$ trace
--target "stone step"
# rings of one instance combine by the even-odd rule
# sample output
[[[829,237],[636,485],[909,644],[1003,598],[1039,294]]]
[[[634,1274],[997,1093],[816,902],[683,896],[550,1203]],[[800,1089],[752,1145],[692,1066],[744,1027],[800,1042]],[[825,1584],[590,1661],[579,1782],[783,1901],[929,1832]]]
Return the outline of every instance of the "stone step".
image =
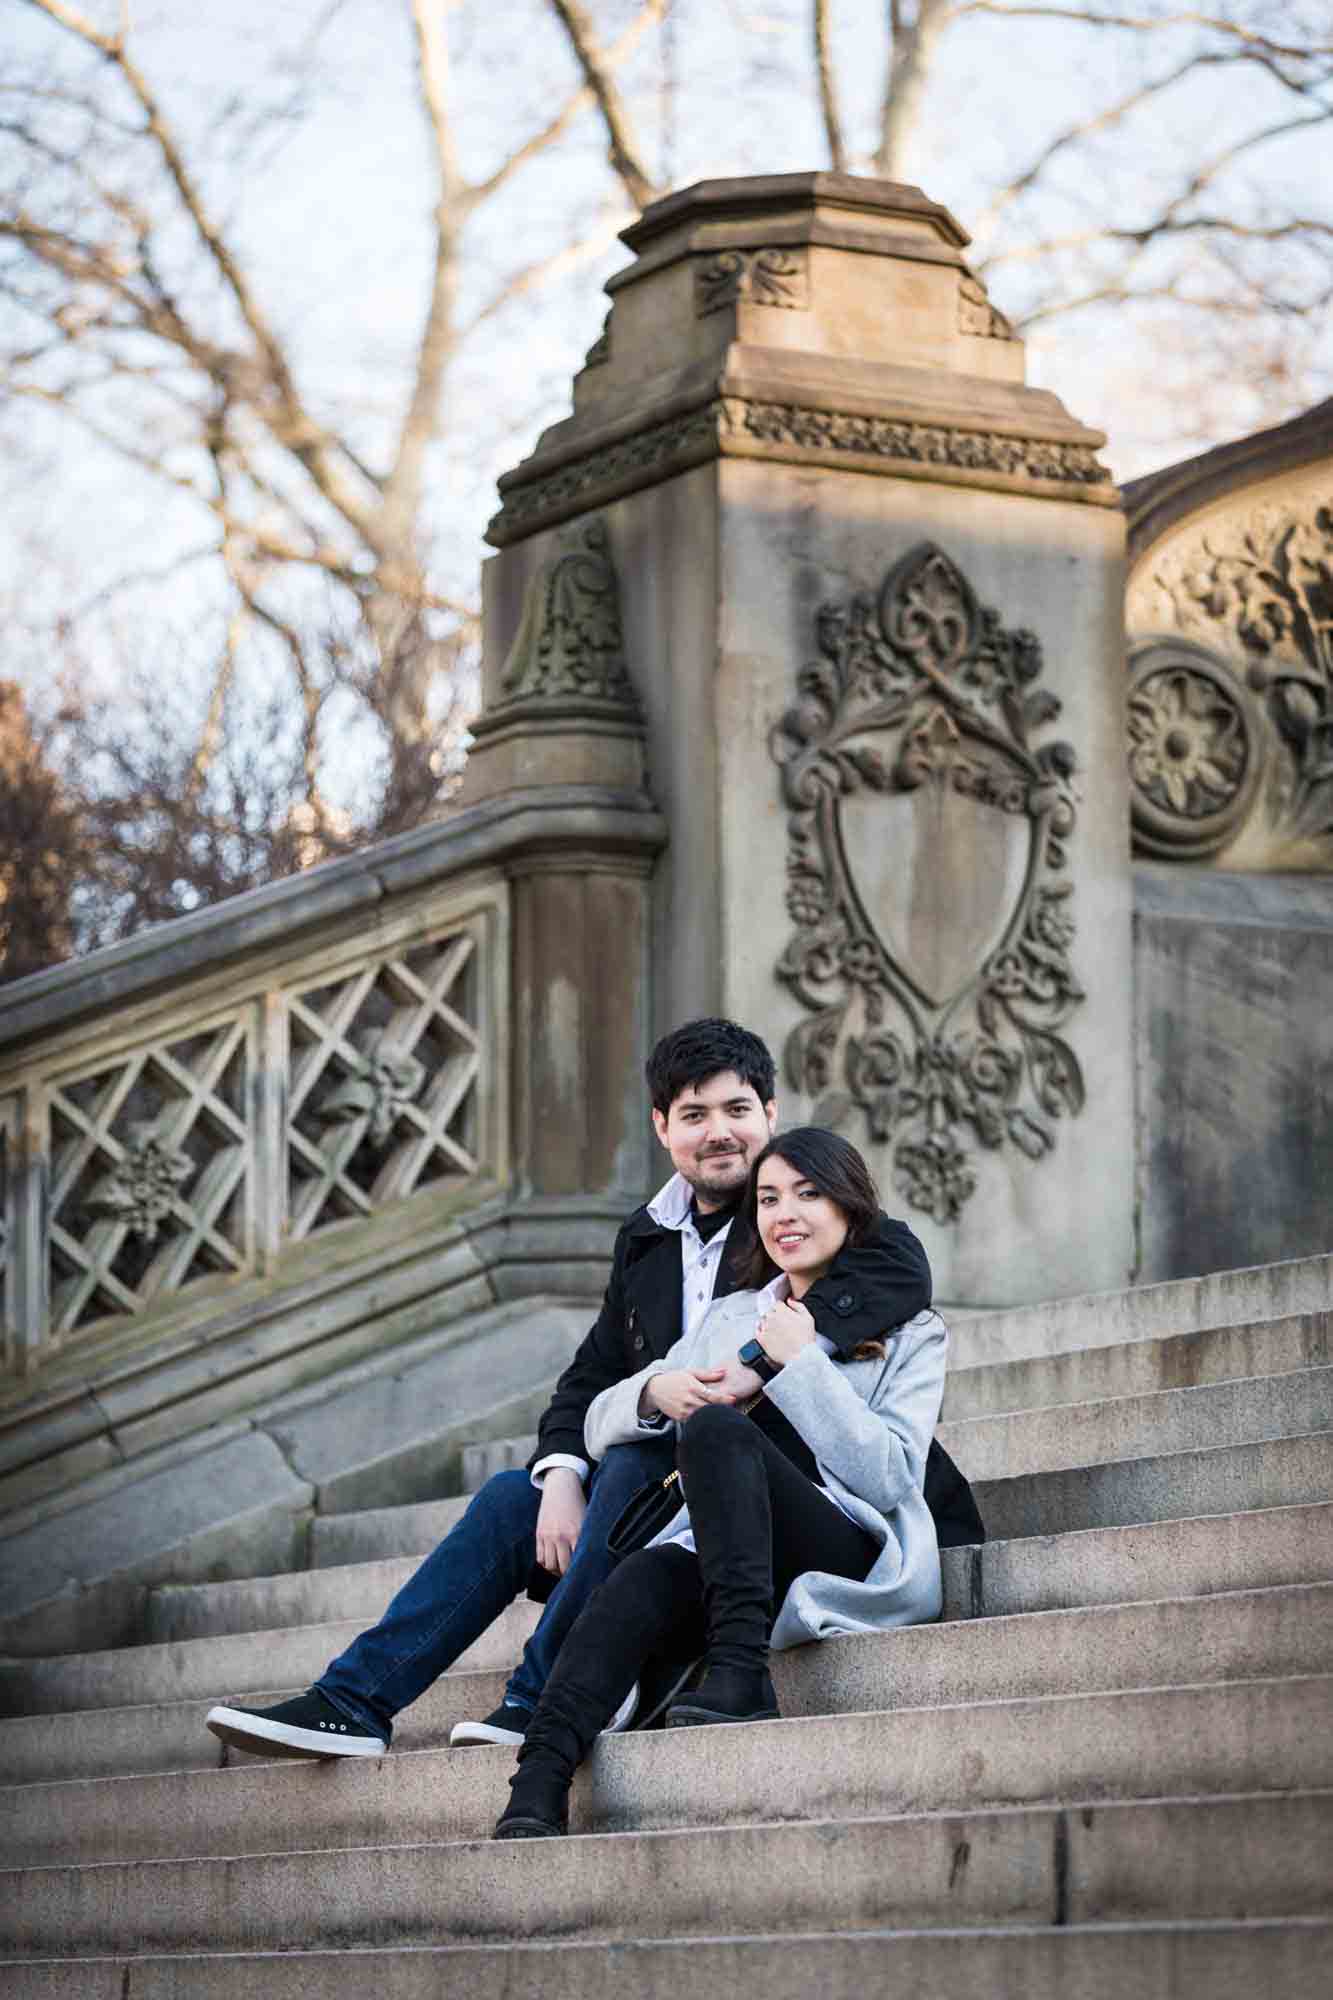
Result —
[[[401,1555],[421,1555],[431,1550],[452,1527],[466,1506],[471,1489],[461,1497],[315,1517],[309,1528],[309,1560],[313,1568],[338,1567]]]
[[[1263,1374],[1122,1394],[1110,1388],[1095,1401],[1042,1395],[1042,1371],[1054,1381],[1064,1367],[1085,1357],[1081,1354],[1019,1365],[1013,1370],[967,1369],[949,1378],[951,1384],[961,1380],[963,1401],[969,1398],[968,1376],[1006,1375],[1010,1384],[987,1414],[965,1415],[949,1400],[949,1421],[939,1424],[937,1436],[974,1483],[1144,1456],[1333,1430],[1333,1366],[1306,1365],[1298,1358],[1286,1373]],[[526,1461],[537,1441],[532,1437],[474,1442],[463,1453],[463,1485],[473,1492],[495,1473]],[[1328,1345],[1307,1332],[1302,1344],[1314,1353]],[[1307,1315],[1299,1324],[1326,1323],[1330,1315]],[[1116,1379],[1114,1360],[1101,1369],[1109,1384]],[[1122,1348],[1091,1351],[1115,1357],[1138,1349]],[[1032,1371],[1028,1388],[1022,1387],[1023,1370]],[[1287,1359],[1295,1356],[1299,1342],[1289,1345]],[[1031,1394],[1034,1400],[1007,1400]]]
[[[1144,1395],[1216,1382],[1289,1373],[1333,1362],[1333,1312],[1322,1311],[1168,1336],[1071,1350],[1054,1356],[950,1368],[946,1380],[942,1416],[951,1422],[997,1413]],[[469,1457],[464,1452],[464,1483],[470,1478]]]
[[[1323,1502],[1333,1496],[1333,1434],[1327,1430],[1311,1435],[1223,1445],[976,1482],[977,1502],[990,1539],[1009,1540],[1083,1530]]]
[[[1029,1409],[938,1425],[937,1436],[974,1484],[1027,1474],[1087,1467],[1146,1456],[1301,1436],[1333,1430],[1333,1366],[1290,1373],[1041,1409]]]
[[[209,1694],[215,1700],[259,1687],[303,1688],[362,1631],[365,1620],[354,1619],[256,1634],[244,1633],[48,1659],[0,1661],[0,1706],[11,1716],[180,1701]],[[540,1613],[539,1607],[520,1599],[458,1660],[464,1671],[512,1667]]]
[[[142,1956],[0,1964],[7,2000],[252,2000],[257,1991],[267,2000],[423,2000],[464,1993],[468,2000],[676,2000],[684,1981],[695,1993],[756,2000],[866,2000],[867,1995],[910,1995],[913,2000],[957,2000],[960,1993],[995,2000],[1233,2000],[1309,2000],[1333,1981],[1333,1922],[1289,1919],[1235,1923],[1074,1925],[917,1931],[867,1931],[638,1941],[629,1953],[621,1943],[564,1942],[526,1946],[423,1946],[211,1956]]]
[[[1333,1254],[1326,1254],[1095,1294],[1061,1298],[979,1312],[941,1302],[940,1308],[951,1328],[951,1363],[957,1368],[1052,1354],[1090,1347],[1169,1337],[1198,1330],[1333,1309]]]
[[[303,1687],[313,1681],[362,1628],[357,1620],[252,1634],[232,1634],[46,1661],[0,1662],[0,1684],[13,1716],[177,1702],[210,1694],[216,1699],[243,1698],[258,1687]],[[1090,1684],[1078,1678],[1089,1669],[1081,1654],[1093,1631],[1148,1628],[1155,1619],[1163,1631],[1243,1625],[1252,1606],[1268,1602],[1276,1616],[1312,1619],[1325,1616],[1333,1584],[1318,1583],[1161,1601],[1157,1605],[1118,1604],[917,1626],[897,1633],[869,1635],[853,1643],[892,1653],[896,1664],[907,1661],[914,1648],[944,1648],[937,1671],[951,1677],[941,1684],[956,1687],[964,1658],[997,1659],[1001,1648],[1042,1648],[1046,1671],[1055,1677],[1041,1692]],[[520,1599],[459,1659],[455,1671],[480,1671],[512,1665],[539,1614],[538,1607]],[[827,1648],[797,1649],[800,1671],[822,1686]],[[1190,1671],[1174,1672],[1165,1654],[1156,1673],[1161,1680],[1194,1678]],[[1067,1659],[1058,1636],[1067,1629],[1080,1632]],[[1299,1633],[1283,1624],[1283,1643],[1298,1644]],[[1303,1666],[1283,1664],[1254,1671],[1305,1671]],[[1175,1624],[1161,1625],[1168,1612]],[[1043,1621],[1029,1629],[1030,1616]]]
[[[1333,1794],[1325,1791],[905,1816],[610,1835],[541,1845],[436,1842],[78,1868],[29,1868],[0,1876],[0,1948],[11,1953],[289,1949],[449,1942],[517,1944],[560,1938],[635,1941],[645,1921],[674,1939],[709,1934],[723,1909],[732,1935],[771,1931],[955,1928],[1055,1922],[1301,1918],[1330,1914],[1325,1857],[1333,1840]]]
[[[1321,1507],[1273,1509],[1217,1520],[1155,1524],[943,1551],[946,1619],[1257,1587],[1267,1583],[1311,1582],[1333,1579],[1333,1502]],[[154,1594],[147,1613],[147,1638],[156,1642],[356,1619],[373,1622],[418,1565],[419,1557],[404,1555],[363,1563],[229,1583],[168,1587]]]
[[[1333,1634],[1333,1584],[931,1627],[844,1639],[774,1657],[774,1680],[785,1719],[821,1719],[911,1713],[925,1732],[933,1712],[950,1718],[970,1704],[976,1743],[991,1746],[996,1715],[1019,1702],[1053,1702],[1053,1730],[1078,1701],[1148,1687],[1207,1691],[1215,1684],[1321,1686]],[[23,1860],[129,1861],[174,1855],[436,1838],[438,1794],[480,1757],[472,1775],[488,1797],[492,1765],[488,1751],[398,1754],[364,1766],[380,1775],[325,1784],[319,1830],[312,1830],[308,1793],[293,1788],[291,1764],[232,1757],[226,1770],[29,1783],[3,1792],[0,1864],[16,1867]],[[445,1676],[410,1711],[417,1728],[429,1727],[438,1705],[457,1699]],[[449,1837],[467,1837],[481,1828],[462,1820]]]
[[[1333,1503],[1081,1533],[945,1552],[946,1618],[989,1617],[1098,1604],[1123,1603],[1325,1581],[1333,1579]],[[219,1762],[220,1748],[204,1730],[204,1717],[217,1690],[200,1700],[11,1718],[0,1723],[0,1782],[22,1784],[67,1778],[206,1768]],[[483,1672],[453,1671],[399,1718],[394,1739],[398,1749],[440,1748],[457,1720],[487,1714],[501,1699],[507,1668]],[[381,1606],[371,1582],[384,1572],[370,1563],[340,1574],[363,1577],[368,1617]],[[245,1697],[261,1705],[296,1690],[269,1687]]]

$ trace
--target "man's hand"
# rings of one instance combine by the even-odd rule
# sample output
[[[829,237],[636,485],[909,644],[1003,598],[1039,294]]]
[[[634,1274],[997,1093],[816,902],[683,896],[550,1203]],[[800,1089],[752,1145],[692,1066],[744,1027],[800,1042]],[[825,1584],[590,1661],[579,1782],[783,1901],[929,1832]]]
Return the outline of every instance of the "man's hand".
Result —
[[[645,1418],[657,1413],[682,1423],[698,1409],[711,1404],[731,1404],[735,1396],[723,1385],[727,1370],[721,1367],[702,1370],[678,1370],[663,1372],[651,1377],[639,1396],[639,1413]]]
[[[577,1472],[568,1467],[554,1466],[547,1471],[542,1483],[542,1494],[536,1529],[536,1549],[539,1566],[554,1574],[562,1577],[568,1569],[582,1526],[587,1507],[582,1482]]]
[[[816,1339],[816,1324],[807,1308],[795,1300],[778,1301],[770,1307],[759,1324],[757,1335],[765,1350],[776,1364],[783,1365],[792,1360],[801,1349]]]

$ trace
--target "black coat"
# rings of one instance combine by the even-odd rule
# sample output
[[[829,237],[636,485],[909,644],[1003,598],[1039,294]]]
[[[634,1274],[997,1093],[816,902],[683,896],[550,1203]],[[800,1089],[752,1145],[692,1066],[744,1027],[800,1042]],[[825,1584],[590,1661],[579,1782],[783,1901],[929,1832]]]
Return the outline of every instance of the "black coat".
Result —
[[[682,1333],[681,1232],[655,1223],[645,1205],[632,1214],[617,1234],[610,1279],[599,1316],[560,1378],[539,1426],[537,1448],[530,1465],[556,1452],[586,1459],[583,1433],[586,1411],[596,1394],[665,1355]],[[818,1329],[842,1353],[908,1320],[931,1303],[931,1274],[924,1247],[906,1224],[881,1214],[875,1233],[859,1246],[844,1246],[827,1274],[803,1296]],[[714,1298],[741,1288],[735,1264],[745,1240],[734,1226],[724,1247],[714,1287]]]

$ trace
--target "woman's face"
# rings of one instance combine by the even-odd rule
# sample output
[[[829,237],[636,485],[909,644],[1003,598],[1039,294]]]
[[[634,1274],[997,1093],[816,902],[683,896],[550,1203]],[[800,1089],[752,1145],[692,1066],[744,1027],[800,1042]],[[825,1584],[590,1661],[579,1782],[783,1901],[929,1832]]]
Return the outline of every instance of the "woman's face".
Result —
[[[763,1161],[757,1180],[757,1222],[763,1244],[770,1258],[790,1277],[793,1294],[800,1298],[806,1289],[824,1275],[845,1240],[848,1226],[844,1212],[783,1158],[775,1154]]]

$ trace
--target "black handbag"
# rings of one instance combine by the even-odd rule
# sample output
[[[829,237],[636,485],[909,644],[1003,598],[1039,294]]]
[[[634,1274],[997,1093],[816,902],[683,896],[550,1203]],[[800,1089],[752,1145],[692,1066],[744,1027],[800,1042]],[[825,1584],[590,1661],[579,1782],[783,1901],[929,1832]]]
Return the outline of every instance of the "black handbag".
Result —
[[[677,1514],[685,1501],[678,1468],[662,1478],[649,1481],[630,1497],[607,1536],[607,1551],[617,1559],[646,1546]]]

